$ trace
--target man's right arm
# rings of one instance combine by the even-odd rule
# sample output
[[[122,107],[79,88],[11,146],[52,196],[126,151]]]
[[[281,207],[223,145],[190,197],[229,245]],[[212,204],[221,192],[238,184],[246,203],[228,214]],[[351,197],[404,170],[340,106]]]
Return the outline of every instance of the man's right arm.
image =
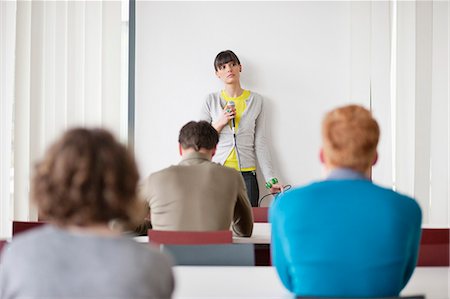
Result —
[[[271,224],[272,233],[271,238],[271,257],[273,266],[276,268],[277,272],[282,283],[289,291],[293,292],[293,287],[291,274],[289,272],[289,263],[286,257],[285,251],[287,236],[284,235],[285,231],[281,222],[283,212],[283,208],[280,207],[280,202],[281,204],[283,199],[279,198],[271,205],[269,212],[269,221]]]
[[[148,229],[152,229],[151,221],[150,200],[150,195],[147,191],[148,187],[148,182],[148,178],[142,182],[138,185],[138,193],[139,199],[144,201],[144,206],[146,210],[145,213],[145,217],[137,227],[135,228],[134,233],[140,236],[147,235]]]

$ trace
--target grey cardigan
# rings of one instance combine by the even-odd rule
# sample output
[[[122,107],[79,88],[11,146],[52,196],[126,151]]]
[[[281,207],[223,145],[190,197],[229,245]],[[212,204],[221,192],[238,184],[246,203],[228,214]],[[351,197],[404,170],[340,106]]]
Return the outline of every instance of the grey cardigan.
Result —
[[[272,164],[270,152],[267,145],[266,130],[266,121],[263,106],[263,97],[256,93],[251,92],[249,97],[246,101],[246,108],[240,120],[239,126],[236,136],[236,142],[239,154],[240,162],[240,167],[245,168],[256,167],[256,159],[257,159],[263,175],[266,181],[276,176]],[[200,119],[213,123],[217,121],[222,115],[226,102],[220,95],[220,91],[208,95],[204,103]],[[225,126],[221,132],[217,149],[215,156],[213,157],[213,161],[223,165],[231,152],[234,146],[232,130],[229,126]]]

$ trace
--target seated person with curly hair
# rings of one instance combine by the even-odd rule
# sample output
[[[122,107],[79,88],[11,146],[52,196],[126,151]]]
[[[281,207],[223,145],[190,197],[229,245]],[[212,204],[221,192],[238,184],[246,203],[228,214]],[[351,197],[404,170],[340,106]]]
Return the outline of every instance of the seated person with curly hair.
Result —
[[[139,175],[133,158],[124,146],[118,143],[110,133],[101,129],[86,129],[77,128],[68,131],[47,151],[43,160],[37,164],[32,184],[32,198],[39,209],[39,213],[49,224],[22,234],[14,238],[2,255],[0,270],[0,299],[19,298],[170,298],[174,287],[173,275],[171,269],[171,261],[156,250],[138,243],[129,237],[125,237],[117,227],[133,227],[142,217],[143,203],[138,201],[136,192]],[[112,222],[120,224],[112,226]]]

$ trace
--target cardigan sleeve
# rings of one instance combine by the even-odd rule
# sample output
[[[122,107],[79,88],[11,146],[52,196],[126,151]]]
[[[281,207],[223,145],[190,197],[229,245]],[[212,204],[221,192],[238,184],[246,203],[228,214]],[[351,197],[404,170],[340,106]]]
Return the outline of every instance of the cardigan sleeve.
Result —
[[[260,112],[256,120],[255,135],[255,150],[257,159],[262,173],[264,177],[265,181],[267,181],[272,178],[277,177],[275,172],[273,168],[271,155],[267,140],[267,128],[265,112],[264,106],[264,102],[262,97],[258,95],[260,103]]]

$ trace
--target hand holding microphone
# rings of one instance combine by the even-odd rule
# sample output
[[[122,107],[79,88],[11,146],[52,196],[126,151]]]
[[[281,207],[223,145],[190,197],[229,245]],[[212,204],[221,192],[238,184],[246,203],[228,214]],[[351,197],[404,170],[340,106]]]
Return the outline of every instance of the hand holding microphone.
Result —
[[[231,117],[231,128],[234,134],[235,130],[235,116],[236,114],[235,105],[234,101],[229,101],[226,108],[227,108],[226,112],[230,114],[229,117]]]
[[[231,120],[232,122],[231,124],[234,129],[235,124],[235,120],[234,120],[236,113],[235,107],[235,103],[231,100],[223,109],[222,114],[219,119],[215,122],[212,123],[213,127],[220,133],[224,127],[228,125]]]
[[[222,129],[222,128],[229,124],[230,120],[232,122],[230,123],[233,129],[235,126],[235,121],[234,119],[236,114],[235,105],[233,101],[230,101],[223,109],[223,113],[219,121],[220,128],[219,133]]]

